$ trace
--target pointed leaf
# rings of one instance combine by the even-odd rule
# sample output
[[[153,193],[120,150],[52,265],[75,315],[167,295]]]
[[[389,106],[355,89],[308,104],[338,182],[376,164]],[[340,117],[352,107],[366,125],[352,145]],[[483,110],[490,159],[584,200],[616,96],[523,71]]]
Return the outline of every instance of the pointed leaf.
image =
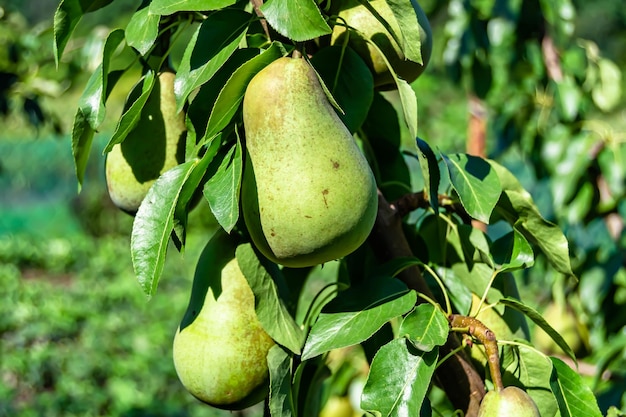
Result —
[[[80,99],[78,105],[84,115],[92,128],[96,130],[104,119],[105,113],[105,102],[109,92],[108,84],[109,80],[109,65],[113,54],[124,38],[124,34],[123,30],[119,29],[110,33],[105,43],[101,63],[90,78],[86,87]]]
[[[288,311],[285,305],[279,296],[277,287],[272,278],[258,258],[251,245],[247,243],[239,246],[236,251],[236,256],[242,272],[248,281],[255,296],[256,304],[256,312],[260,322],[266,332],[278,343],[296,354],[300,354],[304,336],[302,331]]]
[[[269,350],[267,359],[270,376],[270,382],[269,405],[270,415],[274,417],[291,417],[295,415],[294,410],[294,401],[291,389],[291,356],[278,345],[275,345]]]
[[[163,15],[169,15],[181,11],[204,11],[221,9],[236,3],[236,0],[152,0],[150,7],[150,12],[154,14]]]
[[[439,203],[438,193],[441,175],[439,169],[437,158],[427,142],[418,137],[416,139],[418,150],[418,158],[424,180],[425,192],[429,200],[429,204],[434,211],[438,214],[438,201]]]
[[[497,173],[501,183],[503,191],[495,211],[532,243],[536,244],[547,257],[549,261],[556,270],[569,276],[574,276],[570,263],[568,241],[558,226],[546,220],[542,217],[531,196],[521,185],[512,173],[501,165],[493,161],[488,161]]]
[[[562,417],[576,417],[580,416],[597,417],[603,417],[596,398],[591,390],[577,373],[561,360],[552,356],[551,359],[554,368],[551,379],[550,385],[559,405],[559,410]]]
[[[75,28],[83,16],[83,15],[97,10],[110,4],[113,0],[61,0],[58,7],[55,12],[54,17],[54,40],[53,47],[55,60],[57,67],[64,50]]]
[[[268,0],[261,6],[261,10],[268,23],[280,34],[294,41],[299,42],[310,40],[325,35],[330,34],[332,31],[322,16],[320,11],[314,0]]]
[[[113,134],[110,140],[102,153],[110,152],[114,145],[122,142],[137,124],[141,117],[142,110],[152,91],[155,84],[155,75],[153,71],[149,70],[144,76],[140,82],[136,84],[126,100],[124,112],[120,118]]]
[[[524,236],[516,229],[501,237],[492,243],[491,248],[491,253],[495,263],[500,264],[500,272],[530,268],[534,263],[534,254],[530,245]]]
[[[443,155],[450,177],[453,186],[458,194],[462,204],[468,213],[474,218],[488,224],[491,213],[496,205],[502,191],[499,178],[495,170],[491,168],[488,162],[481,158],[465,154],[456,154],[454,155]]]
[[[252,78],[261,70],[282,55],[282,51],[277,43],[272,43],[272,45],[262,53],[251,59],[237,69],[228,80],[221,90],[213,107],[208,123],[206,136],[211,136],[223,129],[228,125],[239,108],[244,96],[247,86]]]
[[[388,321],[411,310],[417,301],[416,292],[404,290],[405,291],[393,293],[384,298],[366,306],[362,309],[353,309],[346,311],[320,314],[312,328],[307,339],[302,356],[303,361],[333,349],[349,346],[362,342],[370,337]],[[370,289],[376,294],[375,289]]]
[[[158,36],[160,17],[158,14],[150,13],[150,7],[143,7],[135,12],[132,16],[125,29],[125,35],[127,44],[137,50],[142,55],[146,55],[155,42]]]
[[[522,303],[518,300],[510,297],[505,297],[500,300],[501,303],[521,312],[531,319],[534,322],[551,337],[564,352],[576,363],[576,357],[574,353],[562,336],[545,320],[541,314],[534,309]]]
[[[202,23],[192,37],[184,53],[175,81],[175,91],[178,111],[181,110],[187,98],[191,92],[209,80],[220,68],[238,47],[246,32],[252,16],[245,11],[233,9],[224,9],[211,14]]]
[[[134,221],[131,236],[131,255],[136,276],[145,294],[150,297],[155,293],[164,265],[169,238],[174,226],[173,222],[175,209],[179,194],[186,180],[191,173],[194,167],[200,161],[189,161],[167,171],[156,180],[149,190],[139,208]]]
[[[441,346],[447,342],[449,331],[449,323],[446,316],[442,311],[431,304],[425,303],[418,306],[402,320],[398,333],[399,336],[407,337],[412,344],[418,349],[422,351],[431,351],[437,346]]]
[[[429,389],[438,358],[438,349],[428,352],[424,352],[417,349],[404,338],[400,338],[392,341],[380,348],[373,359],[367,381],[363,389],[361,404],[362,409],[381,416],[418,416],[426,394]]]
[[[239,196],[242,173],[242,154],[241,145],[238,140],[225,156],[216,172],[205,184],[203,192],[218,223],[229,233],[235,225],[239,217]]]
[[[420,28],[417,15],[411,2],[400,0],[388,0],[389,6],[393,13],[401,30],[401,48],[407,60],[422,64],[423,60],[421,52],[421,44],[422,40],[420,36]]]
[[[78,108],[75,117],[72,132],[72,151],[74,162],[76,175],[78,182],[78,193],[81,190],[87,163],[95,132],[91,127],[86,117],[80,108]]]
[[[418,125],[418,107],[416,93],[407,81],[397,78],[396,82],[400,96],[405,121],[409,129],[409,133],[410,137],[417,137]]]

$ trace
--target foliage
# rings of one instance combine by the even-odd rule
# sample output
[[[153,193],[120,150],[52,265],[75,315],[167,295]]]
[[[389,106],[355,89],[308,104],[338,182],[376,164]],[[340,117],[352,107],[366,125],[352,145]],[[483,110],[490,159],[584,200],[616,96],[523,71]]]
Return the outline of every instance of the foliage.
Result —
[[[537,350],[532,339],[499,340],[501,362],[475,363],[467,378],[478,376],[477,392],[498,386],[500,368],[506,385],[523,386],[546,416],[571,415],[571,409],[585,410],[584,415],[614,415],[624,406],[622,365],[625,340],[618,336],[624,324],[617,312],[624,304],[623,228],[624,206],[623,136],[592,119],[615,108],[621,98],[619,69],[590,42],[573,38],[575,10],[570,1],[451,1],[432,9],[445,17],[441,55],[460,91],[489,111],[489,119],[490,158],[442,149],[449,137],[419,138],[417,106],[429,106],[420,99],[420,79],[412,86],[395,76],[397,92],[373,91],[363,60],[345,45],[328,45],[338,1],[268,0],[256,12],[248,1],[225,0],[168,2],[156,0],[143,2],[125,27],[108,32],[101,57],[78,102],[72,133],[72,149],[79,186],[94,156],[94,138],[110,113],[113,91],[129,92],[123,77],[148,80],[166,64],[175,68],[177,105],[187,116],[186,162],[165,173],[151,189],[146,200],[133,220],[131,254],[140,288],[154,300],[145,307],[155,312],[173,280],[165,273],[171,249],[194,250],[194,222],[188,220],[190,199],[199,190],[222,228],[247,238],[246,226],[239,214],[239,175],[245,148],[245,132],[241,118],[241,102],[249,80],[270,62],[297,49],[307,53],[369,161],[381,192],[379,217],[388,223],[375,228],[367,244],[341,260],[306,269],[280,268],[264,259],[247,242],[237,250],[248,266],[242,268],[258,300],[257,312],[267,332],[283,347],[269,353],[271,392],[266,404],[272,416],[315,415],[332,395],[354,395],[353,405],[377,415],[452,415],[455,410],[474,412],[467,385],[445,373],[461,359],[466,341],[490,344],[473,326],[455,326],[454,316],[467,324],[473,293],[484,299],[483,308],[518,311],[508,324],[544,329],[567,355],[558,360]],[[582,327],[591,330],[586,352],[574,352],[541,315],[541,307],[551,298],[574,309]],[[55,59],[58,63],[83,17],[105,12],[114,0],[86,2],[86,9],[72,7],[76,2],[62,0],[55,16]],[[98,148],[96,154],[124,138],[121,132],[142,110],[130,101],[109,143]],[[591,381],[582,378],[561,360],[597,362]],[[419,33],[410,19],[399,19],[402,37]],[[135,283],[120,286],[120,295],[139,291]],[[155,336],[162,357],[171,343]],[[146,402],[168,386],[165,382],[144,398]],[[403,2],[388,1],[398,16]],[[115,313],[98,313],[104,322]],[[175,376],[157,368],[153,374]],[[150,83],[145,81],[143,93],[149,94]],[[614,380],[602,379],[607,369]],[[464,334],[462,346],[455,333]]]

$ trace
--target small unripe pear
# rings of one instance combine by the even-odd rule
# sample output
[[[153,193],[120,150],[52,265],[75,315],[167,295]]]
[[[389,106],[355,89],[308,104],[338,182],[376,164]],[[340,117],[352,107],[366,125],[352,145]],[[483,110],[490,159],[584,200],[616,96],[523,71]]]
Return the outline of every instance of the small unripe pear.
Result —
[[[479,408],[478,417],[541,417],[537,406],[531,397],[523,390],[514,386],[509,386],[499,391],[496,390],[488,392],[483,399]]]
[[[177,113],[174,92],[174,72],[165,71],[160,73],[151,93],[142,109],[140,118],[136,125],[121,144],[116,144],[106,156],[105,171],[108,191],[111,199],[115,205],[127,213],[135,214],[149,189],[161,174],[184,161],[184,145],[186,128],[184,112]],[[142,84],[138,84],[131,93],[131,97],[138,94]],[[128,107],[131,100],[129,99],[126,105]]]
[[[174,364],[180,381],[193,396],[214,407],[233,410],[246,408],[262,400],[268,393],[268,368],[266,357],[269,350],[275,343],[262,327],[255,313],[255,298],[234,257],[222,267],[224,257],[231,249],[226,237],[217,236],[207,246],[197,268],[190,305],[174,338],[173,349]]]

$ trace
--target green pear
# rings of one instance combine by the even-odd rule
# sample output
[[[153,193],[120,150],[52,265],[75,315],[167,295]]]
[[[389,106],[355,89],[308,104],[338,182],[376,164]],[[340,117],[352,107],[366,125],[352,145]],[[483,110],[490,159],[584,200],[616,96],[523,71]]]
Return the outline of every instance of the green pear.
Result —
[[[509,386],[499,391],[496,390],[488,392],[482,400],[477,417],[541,417],[540,413],[537,406],[531,397],[523,390],[514,386]]]
[[[555,302],[550,302],[543,313],[544,319],[561,335],[573,352],[580,356],[584,356],[587,352],[588,338],[588,329],[577,319],[575,311],[569,305]],[[538,326],[534,328],[533,339],[534,345],[543,352],[549,355],[561,353],[561,349],[553,339]]]
[[[246,408],[263,400],[269,389],[266,357],[269,350],[275,343],[262,327],[255,313],[255,297],[234,256],[235,242],[221,229],[204,249],[197,266],[189,306],[174,338],[173,347],[173,360],[178,377],[187,390],[198,399],[214,407],[233,410]]]
[[[163,173],[184,161],[184,151],[186,126],[184,112],[177,113],[174,92],[174,72],[164,71],[159,74],[158,79],[143,108],[138,122],[122,143],[114,145],[106,157],[105,172],[108,191],[111,199],[115,205],[124,211],[132,214],[136,212],[152,184]],[[125,107],[126,111],[141,90],[140,83],[131,91]]]
[[[364,242],[373,227],[377,211],[377,192],[375,180],[367,161],[350,133],[334,111],[312,67],[304,59],[283,57],[273,62],[257,74],[251,81],[244,96],[243,113],[248,158],[245,165],[242,189],[242,209],[246,225],[254,244],[270,260],[289,267],[304,267],[319,264],[342,257],[352,252]]]
[[[338,22],[344,21],[352,30],[347,34],[345,25],[339,24],[334,26],[330,43],[340,45],[344,42],[346,36],[349,36],[349,45],[361,56],[372,71],[374,78],[375,86],[384,89],[395,88],[395,82],[385,61],[378,50],[367,41],[375,42],[387,59],[390,65],[399,77],[410,83],[416,80],[423,72],[429,63],[432,52],[432,31],[427,17],[417,0],[411,0],[411,4],[415,12],[420,30],[420,45],[423,64],[406,60],[403,51],[382,23],[364,6],[355,0],[347,2],[346,7],[338,13]],[[370,4],[376,11],[389,25],[391,29],[398,39],[402,39],[400,27],[393,13],[386,0],[371,0]]]

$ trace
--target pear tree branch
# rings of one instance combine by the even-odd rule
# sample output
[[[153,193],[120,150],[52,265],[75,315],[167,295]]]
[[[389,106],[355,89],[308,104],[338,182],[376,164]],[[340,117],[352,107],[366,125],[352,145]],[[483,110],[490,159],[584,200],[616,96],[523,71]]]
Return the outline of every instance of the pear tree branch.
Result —
[[[471,363],[463,350],[460,350],[437,368],[435,376],[437,382],[443,389],[454,406],[458,409],[463,410],[466,417],[477,417],[481,399],[485,396],[485,388],[483,380]],[[402,214],[404,209],[400,210],[395,204],[389,204],[379,190],[378,195],[378,212],[374,227],[369,238],[369,242],[378,259],[382,262],[401,257],[412,257],[413,254],[402,228]],[[433,298],[435,298],[417,265],[403,270],[398,276],[409,288]],[[450,332],[447,343],[439,349],[442,357],[446,356],[451,352],[458,350],[461,345],[459,338],[454,332]],[[415,195],[417,203],[420,199]]]

